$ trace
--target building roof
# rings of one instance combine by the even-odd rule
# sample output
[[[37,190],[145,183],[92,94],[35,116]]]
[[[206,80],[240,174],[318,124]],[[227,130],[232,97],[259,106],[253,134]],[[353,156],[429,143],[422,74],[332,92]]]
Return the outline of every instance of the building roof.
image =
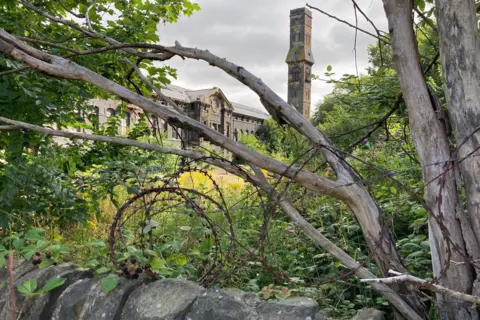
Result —
[[[165,85],[161,90],[163,94],[172,99],[184,102],[189,103],[200,100],[204,97],[206,97],[218,90],[222,91],[217,88],[212,88],[196,90],[192,90],[177,86],[173,85]],[[270,115],[266,111],[251,107],[241,104],[229,101],[233,108],[233,112],[237,114],[253,117],[264,120],[270,118]]]
[[[232,101],[233,111],[234,113],[243,115],[253,117],[264,120],[270,118],[269,114],[261,110],[254,108],[241,104],[233,102]]]

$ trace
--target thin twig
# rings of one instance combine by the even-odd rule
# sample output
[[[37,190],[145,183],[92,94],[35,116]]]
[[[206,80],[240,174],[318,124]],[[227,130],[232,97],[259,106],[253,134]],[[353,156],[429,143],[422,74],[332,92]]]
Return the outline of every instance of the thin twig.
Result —
[[[13,264],[14,258],[13,251],[10,251],[8,257],[8,264],[9,284],[10,289],[11,309],[11,318],[12,320],[16,320],[16,301],[14,285],[13,270]]]
[[[59,0],[55,1],[57,2],[69,13],[74,16],[78,18],[83,19],[85,18],[85,15],[77,13],[74,12],[67,8],[65,4],[61,1]]]
[[[71,48],[47,41],[20,36],[16,36],[17,38],[26,42],[36,43],[39,44],[60,49],[78,54],[80,52]]]
[[[323,14],[329,17],[347,25],[362,32],[375,38],[384,43],[389,45],[391,43],[382,37],[380,37],[370,32],[360,28],[348,22],[330,14],[316,7],[312,6],[307,3],[306,6]]]
[[[353,0],[352,0],[353,4],[355,19],[355,28],[354,45],[353,52],[354,50],[355,65],[357,79],[359,77],[358,66],[357,51],[357,47],[358,29],[358,24],[357,7],[356,2]]]
[[[427,24],[428,25],[431,27],[434,32],[438,33],[436,26],[434,25],[432,21],[421,12],[418,8],[414,8],[414,10]]]
[[[19,72],[29,69],[31,68],[27,66],[22,66],[24,67],[21,67],[13,69],[0,72],[0,76],[6,75]]]
[[[368,22],[369,22],[376,32],[379,37],[383,36],[382,35],[382,33],[385,35],[389,34],[388,33],[377,28],[373,21],[368,17],[368,16],[360,7],[356,2],[355,0],[352,0],[354,6],[361,14],[366,20]]]
[[[95,1],[93,4],[89,6],[86,12],[85,19],[86,17],[86,22],[88,30],[92,32],[95,32],[92,27],[91,22],[89,17],[89,13],[91,9],[95,6],[96,6],[96,5]]]
[[[133,63],[129,60],[126,58],[120,59],[125,62],[131,66],[135,71],[142,81],[161,98],[163,99],[172,107],[179,113],[183,115],[187,114],[171,99],[165,95],[148,80],[143,74],[137,65]]]

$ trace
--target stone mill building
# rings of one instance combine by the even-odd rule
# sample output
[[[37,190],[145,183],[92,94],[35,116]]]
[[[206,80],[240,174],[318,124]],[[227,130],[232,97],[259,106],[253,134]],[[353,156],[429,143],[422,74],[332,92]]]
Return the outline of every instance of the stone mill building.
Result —
[[[269,114],[263,109],[255,108],[230,101],[221,89],[217,87],[199,90],[193,90],[173,85],[167,85],[161,88],[161,92],[172,100],[186,112],[188,116],[225,135],[238,141],[240,134],[255,134],[266,119],[270,118]],[[288,66],[288,103],[295,107],[305,118],[309,119],[311,100],[311,69],[314,63],[311,47],[312,17],[311,11],[306,8],[290,10],[290,44],[286,62]],[[166,135],[168,140],[172,142],[184,140],[188,144],[195,145],[201,143],[200,137],[169,126],[160,119],[152,118],[151,125]],[[97,108],[97,116],[100,123],[106,122],[107,118],[121,115],[116,111],[120,102],[116,100],[105,100],[95,99],[90,102]],[[136,106],[128,105],[128,112],[120,120],[119,135],[126,135],[130,127],[138,121],[140,115],[143,111]],[[167,105],[165,101],[155,99],[163,105]]]

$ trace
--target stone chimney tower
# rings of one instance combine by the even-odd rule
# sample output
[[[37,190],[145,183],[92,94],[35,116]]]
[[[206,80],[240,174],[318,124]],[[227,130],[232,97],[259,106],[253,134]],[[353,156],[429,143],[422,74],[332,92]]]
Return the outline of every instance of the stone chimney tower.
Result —
[[[311,95],[311,69],[314,61],[311,49],[312,14],[310,10],[306,8],[299,8],[290,11],[290,48],[286,60],[288,67],[288,103],[294,106],[305,118],[309,119],[310,115]]]

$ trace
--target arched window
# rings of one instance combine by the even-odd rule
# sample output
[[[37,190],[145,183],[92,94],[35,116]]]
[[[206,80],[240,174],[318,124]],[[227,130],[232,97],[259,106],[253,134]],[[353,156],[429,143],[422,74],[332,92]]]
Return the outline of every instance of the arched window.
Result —
[[[292,79],[294,81],[300,81],[300,77],[301,71],[299,67],[298,66],[294,66],[296,67],[293,67],[291,71]]]
[[[106,110],[106,114],[107,118],[114,117],[116,114],[115,110],[111,108],[109,108]]]

